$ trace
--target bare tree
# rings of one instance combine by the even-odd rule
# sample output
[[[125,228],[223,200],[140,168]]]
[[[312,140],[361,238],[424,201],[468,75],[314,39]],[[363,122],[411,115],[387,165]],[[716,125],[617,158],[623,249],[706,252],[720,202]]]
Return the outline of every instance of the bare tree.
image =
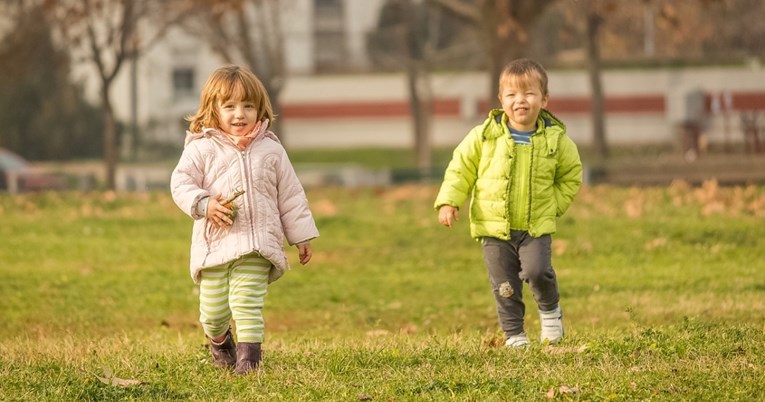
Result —
[[[286,82],[286,68],[283,32],[281,25],[282,10],[287,6],[277,0],[193,0],[195,4],[193,17],[185,21],[183,27],[186,31],[208,43],[216,54],[228,63],[243,63],[250,67],[264,84],[269,95],[276,117],[281,114],[280,96]],[[272,124],[275,132],[284,140],[284,134],[278,118]]]
[[[415,152],[417,160],[417,164],[422,174],[427,174],[432,165],[431,134],[432,89],[430,83],[430,77],[427,62],[428,33],[427,14],[426,6],[413,4],[412,0],[406,0],[404,4],[405,14],[405,31],[407,56],[407,79],[410,96],[410,106],[414,123]]]
[[[92,132],[102,132],[100,112],[85,101],[81,88],[70,80],[70,58],[67,51],[54,45],[50,24],[40,24],[46,15],[39,2],[26,0],[0,5],[0,15],[11,17],[11,25],[0,34],[0,106],[0,145],[33,160],[62,160],[74,157],[92,157],[101,155],[102,144],[99,138],[92,139]]]
[[[489,71],[489,99],[495,99],[498,92],[498,80],[504,65],[511,60],[521,57],[526,56],[529,44],[529,31],[547,7],[553,4],[556,0],[478,0],[471,2],[465,2],[458,0],[426,0],[431,4],[441,7],[470,23],[479,33],[485,47],[486,65]]]
[[[106,168],[106,187],[114,190],[117,163],[120,155],[116,120],[111,100],[112,85],[127,60],[138,55],[144,46],[163,36],[167,28],[175,23],[182,14],[181,0],[173,1],[129,0],[44,0],[49,13],[49,18],[61,35],[65,45],[76,51],[80,50],[82,59],[92,64],[97,72],[100,84],[99,97],[104,116],[104,156]],[[149,38],[138,38],[137,27],[140,22],[151,17],[161,19],[162,23],[154,25],[161,27]]]
[[[377,30],[370,34],[369,39],[370,51],[377,60],[395,70],[405,72],[409,94],[409,103],[413,124],[413,133],[417,165],[422,175],[428,175],[432,166],[432,149],[431,132],[433,96],[430,79],[432,65],[439,57],[441,53],[450,53],[449,45],[442,43],[443,48],[438,48],[442,37],[439,27],[441,11],[421,1],[407,0],[388,0],[384,5],[379,17]]]

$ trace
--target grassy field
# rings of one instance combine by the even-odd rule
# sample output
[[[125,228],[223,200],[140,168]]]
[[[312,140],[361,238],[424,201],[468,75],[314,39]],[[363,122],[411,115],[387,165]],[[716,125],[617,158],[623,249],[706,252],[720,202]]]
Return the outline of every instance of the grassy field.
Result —
[[[165,193],[119,194],[104,192],[0,196],[0,319],[0,399],[65,401],[140,400],[396,401],[445,400],[505,401],[524,400],[765,400],[765,187],[718,188],[712,181],[696,189],[680,183],[663,189],[584,187],[568,214],[560,220],[554,243],[554,264],[559,277],[567,336],[557,347],[535,343],[527,350],[503,349],[479,244],[469,239],[466,215],[452,230],[438,226],[431,205],[437,188],[431,185],[365,189],[309,189],[308,194],[322,237],[314,241],[315,259],[306,267],[298,266],[294,250],[289,250],[294,269],[270,287],[266,306],[267,338],[262,371],[242,379],[210,366],[204,338],[197,322],[197,292],[187,272],[190,223]],[[540,323],[528,291],[527,332],[536,340]]]

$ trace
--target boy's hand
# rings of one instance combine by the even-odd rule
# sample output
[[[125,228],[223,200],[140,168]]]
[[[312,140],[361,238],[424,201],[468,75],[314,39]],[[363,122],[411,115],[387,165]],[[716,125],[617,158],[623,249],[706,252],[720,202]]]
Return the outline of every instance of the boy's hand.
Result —
[[[438,217],[439,223],[443,224],[444,226],[451,227],[453,223],[458,220],[458,208],[453,207],[449,205],[444,205],[439,208],[439,215]]]
[[[303,265],[307,264],[311,260],[312,254],[312,248],[310,242],[306,242],[295,245],[298,249],[299,253],[300,264]]]
[[[231,210],[220,203],[224,200],[221,194],[217,194],[209,197],[207,212],[207,218],[217,228],[233,225],[233,221],[229,217]]]

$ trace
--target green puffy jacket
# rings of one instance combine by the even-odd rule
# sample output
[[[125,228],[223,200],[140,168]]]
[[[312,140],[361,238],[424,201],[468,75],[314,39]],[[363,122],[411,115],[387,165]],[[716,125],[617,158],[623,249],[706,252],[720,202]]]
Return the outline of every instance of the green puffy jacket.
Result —
[[[445,205],[461,207],[471,192],[470,219],[471,237],[478,239],[485,236],[508,240],[510,235],[510,214],[515,206],[508,200],[514,175],[516,180],[529,180],[529,201],[528,232],[535,237],[556,232],[556,219],[568,209],[582,182],[582,165],[576,145],[565,133],[565,125],[544,108],[538,117],[537,130],[531,137],[531,156],[526,164],[516,164],[514,141],[510,135],[505,114],[500,108],[491,111],[486,121],[472,129],[455,150],[445,173],[445,177],[435,202],[436,210]]]

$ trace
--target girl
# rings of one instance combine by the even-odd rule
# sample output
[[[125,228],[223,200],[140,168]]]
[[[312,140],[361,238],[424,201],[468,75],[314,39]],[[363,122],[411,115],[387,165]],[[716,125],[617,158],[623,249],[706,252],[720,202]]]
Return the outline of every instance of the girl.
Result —
[[[258,368],[261,357],[261,344],[264,338],[263,306],[268,284],[279,278],[289,267],[283,246],[284,240],[297,247],[301,264],[307,264],[312,256],[311,240],[319,236],[305,194],[285,151],[277,138],[267,127],[274,116],[270,101],[263,85],[249,69],[237,66],[225,66],[214,71],[202,89],[198,112],[186,118],[190,123],[180,161],[171,176],[172,197],[179,208],[194,219],[191,248],[190,269],[194,282],[200,285],[200,319],[205,335],[209,338],[213,365],[235,369],[236,374],[245,374]],[[236,325],[237,345],[232,338],[230,323],[232,317]],[[223,199],[236,194],[242,195],[230,202]]]

